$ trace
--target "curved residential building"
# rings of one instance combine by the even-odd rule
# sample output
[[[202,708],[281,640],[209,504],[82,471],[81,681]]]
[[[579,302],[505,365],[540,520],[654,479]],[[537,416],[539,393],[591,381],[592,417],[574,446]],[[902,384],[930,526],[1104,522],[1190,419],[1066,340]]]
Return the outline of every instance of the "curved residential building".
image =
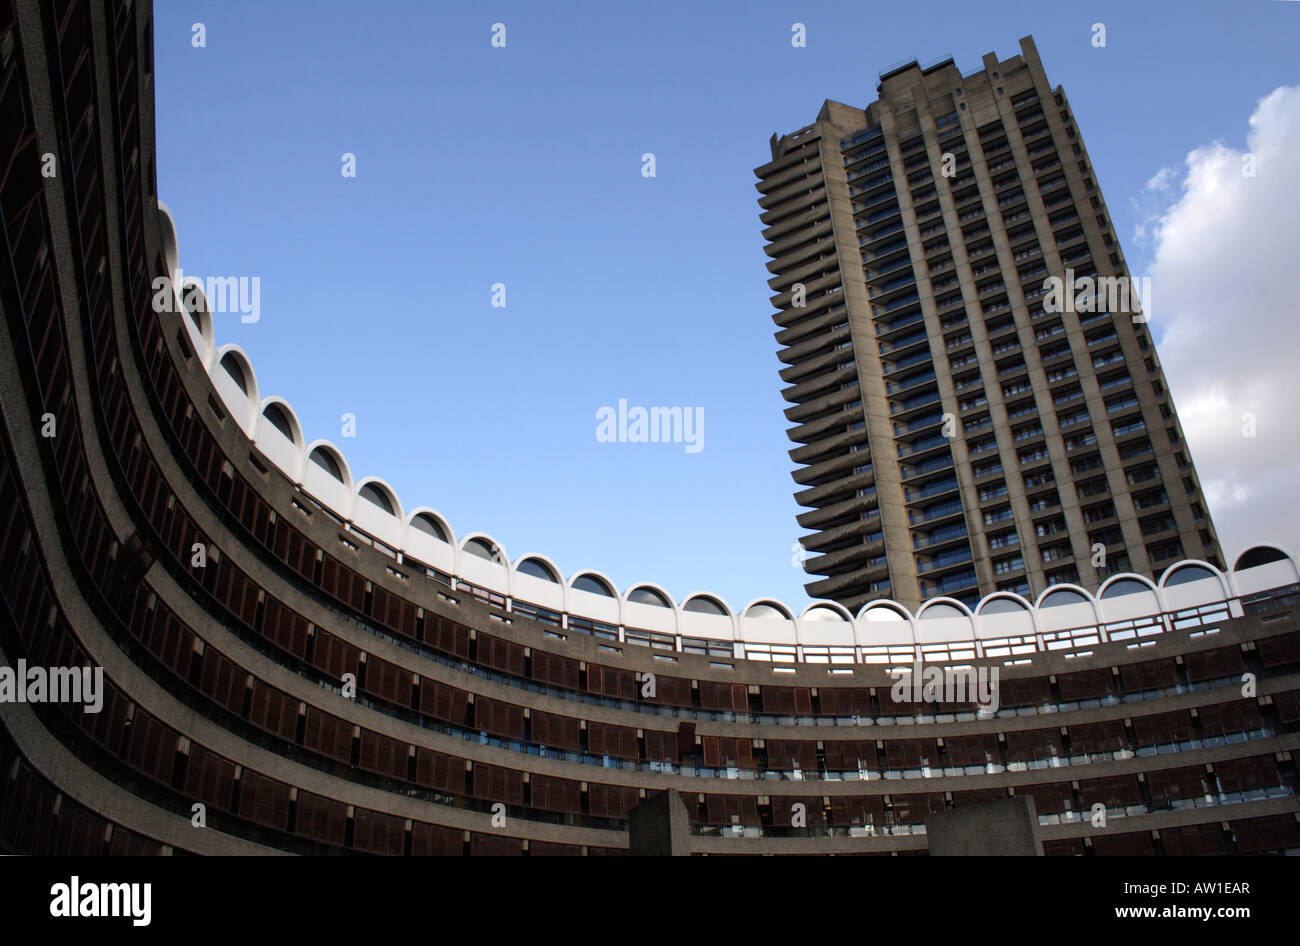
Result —
[[[1300,849],[1294,754],[1300,734],[1300,571],[1286,550],[1263,544],[1226,561],[1177,560],[1158,572],[1046,587],[1034,598],[998,591],[971,602],[935,595],[921,602],[872,601],[858,610],[821,600],[797,613],[776,599],[731,604],[704,590],[679,601],[651,582],[620,589],[596,569],[565,570],[539,552],[506,549],[487,534],[456,530],[435,509],[351,468],[341,448],[313,437],[240,349],[217,338],[203,286],[175,284],[184,248],[156,192],[151,8],[145,1],[79,0],[34,4],[0,0],[0,224],[0,410],[0,851],[36,853],[627,854],[634,808],[676,798],[674,852],[925,854],[931,819],[1009,798],[1032,799],[1033,827],[1045,853],[1261,853]],[[927,691],[890,671],[920,666],[988,681],[988,689]]]

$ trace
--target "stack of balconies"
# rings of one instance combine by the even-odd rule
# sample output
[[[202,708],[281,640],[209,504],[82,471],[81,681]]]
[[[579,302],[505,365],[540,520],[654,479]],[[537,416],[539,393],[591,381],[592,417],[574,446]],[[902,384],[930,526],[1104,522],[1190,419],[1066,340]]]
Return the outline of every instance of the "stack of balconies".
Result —
[[[797,446],[790,450],[795,482],[804,487],[795,497],[808,511],[797,516],[800,527],[814,531],[799,541],[809,555],[804,563],[808,573],[824,577],[807,585],[810,596],[851,602],[875,582],[887,581],[874,476],[838,251],[827,198],[823,152],[839,153],[821,140],[820,126],[814,125],[773,143],[773,161],[758,170],[760,199],[773,290],[780,360],[785,364],[779,375],[789,385],[781,393],[791,405],[784,414],[794,425],[786,433]],[[876,177],[869,158],[849,169],[850,182]],[[877,187],[868,188],[868,201]]]

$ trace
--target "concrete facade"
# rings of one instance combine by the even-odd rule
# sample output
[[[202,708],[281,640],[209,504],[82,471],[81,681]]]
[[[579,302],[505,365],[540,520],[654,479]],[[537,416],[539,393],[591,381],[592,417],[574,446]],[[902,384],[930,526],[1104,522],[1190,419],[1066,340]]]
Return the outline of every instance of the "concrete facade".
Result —
[[[1039,834],[1037,814],[1032,796],[1019,796],[988,802],[965,809],[934,813],[926,819],[927,846],[930,856],[1043,856],[1043,849]]]
[[[1089,278],[1133,285],[1064,90],[1050,86],[1031,38],[1014,57],[984,56],[983,69],[963,76],[949,59],[924,67],[914,62],[881,76],[878,99],[864,110],[827,100],[813,124],[771,142],[772,161],[756,170],[775,307],[791,441],[803,528],[811,596],[838,600],[854,611],[874,598],[890,598],[910,608],[943,594],[968,603],[1001,589],[1033,597],[1054,583],[1095,586],[1117,571],[1156,575],[1178,557],[1222,563],[1222,555],[1138,299],[1150,286],[1139,279],[1130,298],[1106,297],[1104,312],[1045,311],[1044,301],[1065,311]],[[1071,279],[1068,301],[1045,290],[1047,278]]]

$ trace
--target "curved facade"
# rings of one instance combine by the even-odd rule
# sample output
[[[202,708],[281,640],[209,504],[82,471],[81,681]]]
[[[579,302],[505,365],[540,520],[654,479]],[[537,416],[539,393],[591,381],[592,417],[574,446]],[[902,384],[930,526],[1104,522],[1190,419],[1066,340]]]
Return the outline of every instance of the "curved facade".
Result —
[[[692,853],[925,853],[927,815],[1011,796],[1032,796],[1047,853],[1279,852],[1299,848],[1294,756],[1300,724],[1300,572],[1293,556],[1265,545],[1242,553],[1228,572],[1200,562],[1173,564],[1158,581],[1120,574],[1096,589],[1056,586],[1032,601],[1002,592],[968,605],[937,597],[914,609],[874,600],[857,612],[819,601],[798,612],[767,598],[737,607],[704,589],[678,600],[646,581],[621,591],[596,570],[565,572],[541,552],[507,549],[483,533],[458,533],[433,509],[350,467],[343,451],[311,436],[238,347],[222,344],[200,290],[170,291],[183,252],[154,180],[151,13],[147,4],[71,2],[34,8],[0,0],[0,88],[4,109],[0,200],[5,246],[0,344],[0,666],[102,669],[99,712],[74,702],[0,702],[0,849],[24,853],[626,854],[630,810],[668,788],[686,801]],[[968,700],[898,702],[892,669],[918,664],[998,670],[997,708],[982,712]],[[45,153],[56,155],[57,177],[41,176]]]

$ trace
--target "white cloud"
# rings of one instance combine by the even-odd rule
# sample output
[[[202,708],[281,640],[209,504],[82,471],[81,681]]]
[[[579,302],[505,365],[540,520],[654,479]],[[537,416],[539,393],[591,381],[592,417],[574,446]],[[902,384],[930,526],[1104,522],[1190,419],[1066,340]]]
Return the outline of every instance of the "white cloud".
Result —
[[[1173,198],[1172,188],[1182,174],[1178,166],[1168,166],[1162,168],[1148,180],[1137,196],[1129,199],[1137,221],[1134,226],[1133,241],[1145,251],[1150,251],[1154,227],[1157,226],[1161,215]]]
[[[1249,121],[1247,154],[1215,141],[1188,154],[1180,190],[1175,191],[1166,168],[1149,180],[1146,193],[1167,192],[1169,204],[1146,225],[1154,249],[1150,271],[1155,295],[1151,327],[1159,339],[1158,350],[1225,554],[1231,557],[1250,544],[1270,540],[1294,551],[1300,544],[1300,316],[1296,253],[1300,243],[1300,87],[1281,87],[1260,101]],[[1253,155],[1254,177],[1242,173],[1246,156]],[[1252,414],[1257,436],[1242,436]]]
[[[1179,170],[1175,167],[1165,167],[1160,170],[1146,182],[1145,188],[1150,191],[1166,191],[1170,189],[1171,182],[1176,178]]]

